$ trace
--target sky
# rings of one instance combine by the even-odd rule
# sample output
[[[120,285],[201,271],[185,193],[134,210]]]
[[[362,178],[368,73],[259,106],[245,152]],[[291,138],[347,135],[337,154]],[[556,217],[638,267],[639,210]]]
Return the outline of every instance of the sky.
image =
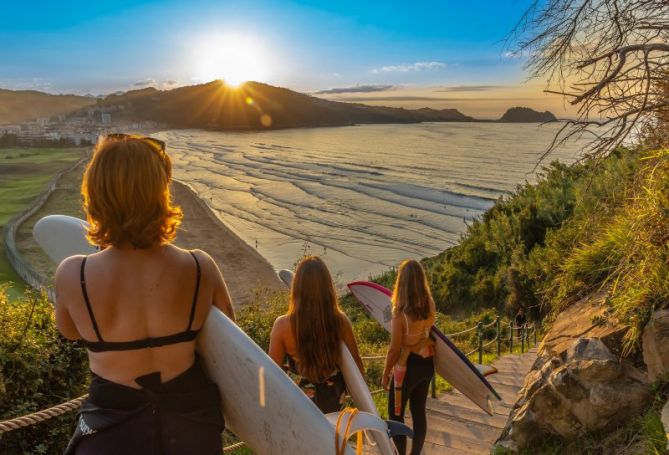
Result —
[[[561,99],[543,94],[544,81],[528,80],[523,58],[512,53],[504,41],[532,0],[428,1],[369,1],[365,0],[295,1],[257,0],[231,1],[152,1],[102,0],[93,2],[51,1],[21,2],[0,0],[0,88],[35,89],[53,93],[104,94],[150,86],[164,89],[222,78],[231,83],[256,80],[332,99],[405,107],[457,108],[470,115],[493,117],[512,105],[524,105],[566,116]]]

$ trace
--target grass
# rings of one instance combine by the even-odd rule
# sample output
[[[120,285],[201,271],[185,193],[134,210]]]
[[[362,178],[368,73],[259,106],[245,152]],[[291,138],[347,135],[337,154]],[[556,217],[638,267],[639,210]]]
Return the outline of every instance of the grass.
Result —
[[[42,191],[53,175],[82,157],[88,149],[84,148],[22,148],[18,149],[0,149],[0,228],[4,227],[9,220],[28,207],[32,202]],[[24,293],[25,287],[20,278],[13,270],[7,260],[3,242],[0,246],[0,283],[11,283],[7,293],[13,299],[20,297]]]

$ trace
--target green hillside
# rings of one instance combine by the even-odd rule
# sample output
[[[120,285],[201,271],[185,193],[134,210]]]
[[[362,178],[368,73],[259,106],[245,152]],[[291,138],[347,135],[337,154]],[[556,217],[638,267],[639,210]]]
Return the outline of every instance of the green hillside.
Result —
[[[86,97],[74,95],[53,95],[32,90],[16,91],[0,89],[0,124],[7,123],[18,123],[34,119],[40,117],[51,117],[57,115],[63,115],[95,104],[96,99],[91,97]]]

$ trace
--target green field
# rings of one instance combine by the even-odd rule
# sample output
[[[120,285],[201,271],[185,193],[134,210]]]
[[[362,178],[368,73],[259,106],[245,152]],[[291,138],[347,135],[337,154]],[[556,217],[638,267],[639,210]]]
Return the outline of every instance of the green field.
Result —
[[[54,174],[70,165],[82,157],[88,152],[88,148],[24,148],[19,149],[0,149],[0,228],[4,227],[10,219],[27,208],[42,191]],[[0,283],[12,282],[9,293],[11,299],[23,293],[24,285],[9,264],[5,254],[4,242],[0,242]]]

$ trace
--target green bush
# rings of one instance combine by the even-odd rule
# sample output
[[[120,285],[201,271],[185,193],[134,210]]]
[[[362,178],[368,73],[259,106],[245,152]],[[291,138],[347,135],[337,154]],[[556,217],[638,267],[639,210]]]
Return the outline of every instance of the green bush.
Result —
[[[85,350],[76,344],[63,339],[56,330],[53,307],[45,296],[28,293],[23,299],[10,302],[7,296],[7,285],[0,287],[0,420],[6,420],[50,407],[79,396],[85,393],[88,374],[88,364]],[[62,453],[74,428],[73,412],[29,427],[0,435],[0,446],[3,454],[29,454]]]

